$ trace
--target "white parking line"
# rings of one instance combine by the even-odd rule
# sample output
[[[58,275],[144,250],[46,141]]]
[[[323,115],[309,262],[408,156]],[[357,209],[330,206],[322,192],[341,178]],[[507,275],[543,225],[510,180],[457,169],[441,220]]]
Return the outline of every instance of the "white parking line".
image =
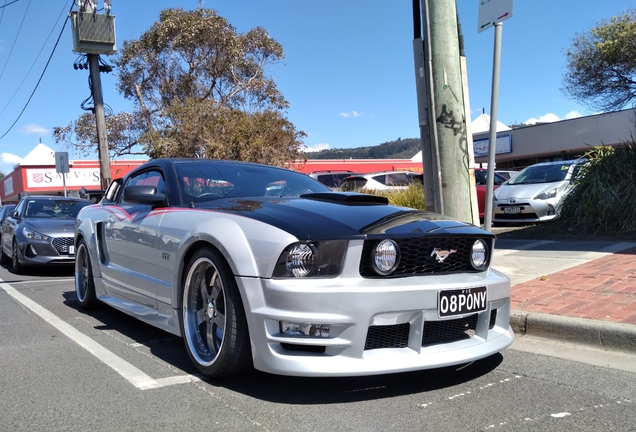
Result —
[[[18,291],[9,284],[0,279],[0,287],[11,297],[32,311],[54,327],[63,334],[93,355],[108,366],[114,370],[136,387],[142,390],[158,388],[172,385],[200,381],[199,377],[192,375],[186,375],[170,377],[155,380],[142,371],[107,349],[96,342],[56,316],[52,313]]]
[[[48,280],[27,280],[11,282],[13,286],[14,285],[19,284],[42,283],[52,283],[67,282],[74,281],[74,278],[58,278],[60,279]]]

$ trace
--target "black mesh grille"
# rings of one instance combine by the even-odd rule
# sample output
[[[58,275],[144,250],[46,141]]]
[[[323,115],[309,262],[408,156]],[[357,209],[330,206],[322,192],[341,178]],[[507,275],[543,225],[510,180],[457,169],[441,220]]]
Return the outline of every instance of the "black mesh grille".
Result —
[[[422,342],[422,346],[445,343],[448,343],[470,338],[474,336],[478,315],[476,314],[466,317],[452,320],[432,321],[425,321]]]
[[[364,349],[367,350],[385,348],[404,348],[407,346],[410,327],[410,323],[402,323],[404,324],[380,326],[371,326],[369,327]]]
[[[489,329],[493,329],[495,325],[497,316],[497,309],[493,309],[491,312],[490,316],[489,325]]]
[[[393,239],[398,244],[400,253],[400,262],[398,268],[391,276],[400,276],[442,273],[465,272],[476,272],[470,263],[471,247],[478,238],[454,237],[418,237],[420,238]],[[364,277],[378,277],[377,273],[373,269],[371,263],[373,249],[380,240],[367,240],[364,244],[360,266],[360,274]],[[490,246],[491,242],[487,239],[483,239],[488,247],[488,259],[490,259]],[[442,256],[446,255],[441,263],[437,255]]]
[[[60,255],[69,255],[70,248],[74,243],[74,239],[71,237],[64,238],[55,238],[51,241],[53,246]]]

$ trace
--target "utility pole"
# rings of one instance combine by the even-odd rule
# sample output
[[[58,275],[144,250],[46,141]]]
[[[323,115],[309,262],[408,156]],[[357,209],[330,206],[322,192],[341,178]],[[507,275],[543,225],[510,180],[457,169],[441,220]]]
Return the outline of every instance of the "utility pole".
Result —
[[[98,146],[98,155],[100,163],[100,176],[101,188],[105,190],[111,182],[111,175],[104,106],[100,74],[100,54],[113,55],[116,51],[115,28],[115,17],[110,15],[111,7],[111,0],[104,0],[104,10],[106,14],[97,14],[97,0],[79,0],[77,3],[80,10],[71,12],[73,40],[73,51],[86,54],[88,59],[92,95],[94,103],[94,109]]]
[[[100,163],[100,169],[101,175],[100,177],[102,190],[106,190],[112,179],[111,174],[105,117],[99,63],[99,54],[87,54],[90,71],[92,93],[94,101],[94,111],[96,124],[98,147],[98,155]]]
[[[425,53],[425,57],[430,58],[430,72],[431,78],[430,99],[434,122],[428,126],[434,128],[438,141],[438,154],[441,183],[441,201],[443,205],[441,213],[466,222],[472,222],[469,168],[475,163],[469,158],[467,132],[460,62],[456,5],[455,0],[421,0],[423,23],[426,34],[430,35],[428,43],[424,43],[425,50],[430,48],[430,53]]]

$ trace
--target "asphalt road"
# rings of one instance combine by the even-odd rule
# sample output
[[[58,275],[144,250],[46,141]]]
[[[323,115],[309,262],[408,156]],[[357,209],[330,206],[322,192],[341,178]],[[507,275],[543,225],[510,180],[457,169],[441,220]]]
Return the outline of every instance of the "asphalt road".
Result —
[[[520,338],[511,349],[458,370],[454,368],[384,376],[337,379],[285,378],[257,372],[243,377],[221,381],[202,381],[194,376],[181,340],[106,307],[87,314],[77,308],[71,270],[38,270],[27,276],[17,276],[0,266],[0,366],[0,431],[157,431],[214,430],[237,431],[414,431],[437,430],[477,431],[486,430],[531,431],[622,431],[633,430],[636,423],[636,373],[615,366],[609,353],[559,346],[551,354],[543,343]],[[570,350],[572,356],[562,359],[559,353]],[[633,363],[636,358],[622,357],[624,363]]]

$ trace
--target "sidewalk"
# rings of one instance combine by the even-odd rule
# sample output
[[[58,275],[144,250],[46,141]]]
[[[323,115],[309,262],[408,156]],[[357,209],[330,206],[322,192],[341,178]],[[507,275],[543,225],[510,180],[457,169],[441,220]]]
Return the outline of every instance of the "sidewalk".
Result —
[[[510,277],[512,286],[511,305],[512,309],[511,324],[517,334],[533,334],[544,337],[556,338],[636,352],[636,243],[613,241],[561,241],[498,239],[492,266]]]

